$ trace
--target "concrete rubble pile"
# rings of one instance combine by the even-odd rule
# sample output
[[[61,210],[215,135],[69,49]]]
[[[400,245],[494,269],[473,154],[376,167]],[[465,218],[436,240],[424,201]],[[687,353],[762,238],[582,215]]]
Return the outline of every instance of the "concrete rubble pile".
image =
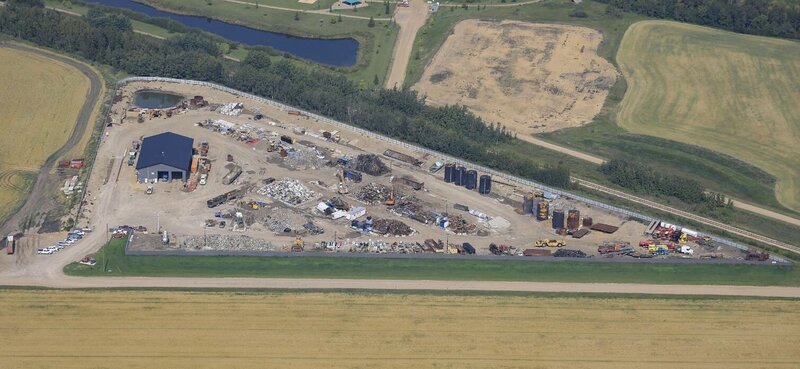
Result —
[[[477,225],[469,222],[460,215],[449,216],[449,222],[448,229],[453,232],[457,234],[471,234],[477,231]]]
[[[257,193],[263,196],[267,196],[290,205],[299,205],[309,200],[315,196],[314,192],[296,180],[287,178],[283,178],[265,186],[258,190]]]
[[[400,236],[406,236],[411,235],[414,231],[413,229],[403,222],[401,221],[390,219],[375,219],[372,230],[376,233],[389,235]]]
[[[267,241],[256,239],[243,235],[224,235],[210,234],[205,236],[202,235],[182,237],[180,248],[194,250],[213,250],[236,251],[276,251],[275,245]]]
[[[378,176],[386,174],[390,172],[390,170],[388,166],[384,164],[382,160],[378,156],[374,154],[362,154],[357,156],[354,160],[350,162],[350,166],[354,169],[374,176]]]
[[[560,249],[556,251],[555,251],[552,256],[555,257],[561,257],[582,258],[586,258],[587,254],[582,251],[578,250],[564,249]]]

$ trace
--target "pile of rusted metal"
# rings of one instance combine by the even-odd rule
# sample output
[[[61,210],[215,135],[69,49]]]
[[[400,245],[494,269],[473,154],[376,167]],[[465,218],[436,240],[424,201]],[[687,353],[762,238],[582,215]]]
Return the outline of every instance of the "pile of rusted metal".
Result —
[[[354,160],[350,162],[350,166],[354,169],[374,176],[378,176],[386,174],[390,172],[389,168],[376,154],[362,154],[357,156]]]
[[[385,203],[385,202],[392,190],[388,187],[384,185],[376,183],[368,183],[360,188],[356,194],[356,198],[370,205],[379,205]]]
[[[403,222],[401,221],[390,219],[376,219],[373,224],[372,231],[376,233],[381,234],[399,236],[406,236],[411,235],[414,231],[413,229]]]
[[[457,234],[470,234],[474,233],[477,229],[477,225],[469,222],[460,215],[454,215],[449,217],[449,222],[448,229]]]

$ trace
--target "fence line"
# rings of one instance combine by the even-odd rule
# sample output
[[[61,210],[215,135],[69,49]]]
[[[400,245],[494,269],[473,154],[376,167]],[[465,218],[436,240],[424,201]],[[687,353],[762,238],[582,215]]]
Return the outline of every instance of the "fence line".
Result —
[[[185,84],[208,87],[269,105],[284,111],[298,111],[316,120],[375,139],[410,150],[442,158],[445,161],[474,168],[478,170],[517,184],[538,189],[565,197],[630,218],[646,222],[659,221],[656,218],[623,208],[604,203],[563,190],[551,187],[529,180],[505,173],[422,147],[388,137],[347,124],[269,99],[233,89],[229,87],[210,82],[159,77],[128,77],[117,82],[118,87],[135,82],[159,82]],[[715,242],[747,251],[750,247],[731,240],[709,234]],[[783,261],[783,259],[776,257],[774,258]]]

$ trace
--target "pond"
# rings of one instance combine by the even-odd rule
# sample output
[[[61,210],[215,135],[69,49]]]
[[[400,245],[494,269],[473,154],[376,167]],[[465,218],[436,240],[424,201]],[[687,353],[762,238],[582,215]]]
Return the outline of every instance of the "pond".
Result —
[[[280,33],[265,31],[219,21],[205,17],[181,15],[160,10],[150,6],[129,0],[83,0],[87,2],[102,4],[108,6],[127,9],[142,13],[152,17],[159,17],[168,18],[190,27],[199,29],[217,35],[226,39],[247,45],[272,47],[277,50],[288,53],[300,58],[327,65],[341,67],[352,66],[356,64],[359,44],[354,38],[326,39],[299,37]]]
[[[151,109],[164,109],[174,107],[184,100],[184,97],[176,94],[158,91],[145,90],[135,92],[134,103],[137,107]]]

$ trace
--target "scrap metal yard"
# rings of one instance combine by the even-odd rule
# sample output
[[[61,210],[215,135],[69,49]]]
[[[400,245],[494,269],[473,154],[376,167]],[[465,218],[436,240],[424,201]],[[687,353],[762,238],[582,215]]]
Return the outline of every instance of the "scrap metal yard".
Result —
[[[303,112],[290,110],[207,86],[161,81],[131,81],[120,86],[90,180],[78,225],[110,230],[129,237],[127,251],[133,254],[175,254],[184,255],[293,252],[313,255],[373,253],[390,255],[417,254],[483,255],[581,258],[714,259],[766,262],[769,256],[726,245],[692,230],[660,222],[646,222],[520,183],[511,181],[446,158],[382,140],[358,130],[331,124]],[[190,162],[172,161],[170,149],[142,146],[143,139],[167,133],[193,145]],[[164,91],[186,97],[178,106],[159,109],[142,109],[133,104],[137,90]],[[136,162],[145,155],[149,158],[146,169]]]

